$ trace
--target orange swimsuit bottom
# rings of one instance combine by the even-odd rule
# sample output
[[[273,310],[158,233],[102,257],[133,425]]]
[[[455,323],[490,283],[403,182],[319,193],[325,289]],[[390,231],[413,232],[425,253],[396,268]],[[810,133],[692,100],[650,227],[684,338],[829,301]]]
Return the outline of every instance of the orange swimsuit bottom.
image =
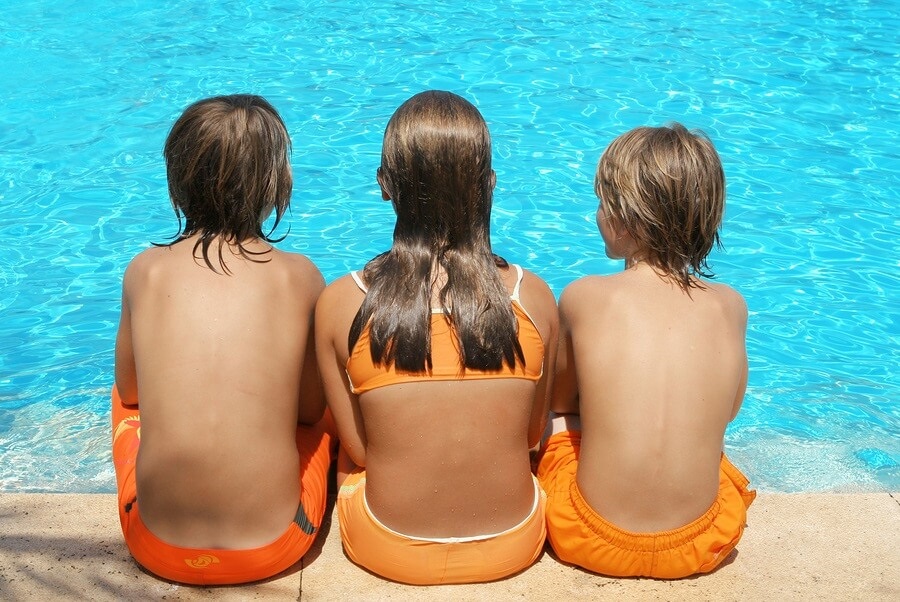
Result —
[[[327,475],[331,459],[330,436],[321,420],[316,426],[298,426],[296,439],[302,470],[300,475],[301,495],[297,515],[284,534],[271,543],[258,548],[234,550],[185,548],[166,543],[151,533],[141,520],[136,485],[135,464],[140,441],[140,415],[138,407],[124,405],[114,386],[112,396],[113,458],[117,481],[119,514],[125,541],[134,559],[147,570],[167,580],[196,585],[246,583],[267,578],[286,570],[300,560],[313,543],[325,511],[327,488]]]
[[[409,536],[392,530],[377,519],[368,507],[365,495],[366,474],[362,468],[349,475],[340,488],[336,504],[343,547],[348,557],[357,564],[381,576],[398,582],[416,585],[427,585],[486,582],[500,579],[519,572],[533,564],[542,553],[546,537],[545,507],[547,498],[535,480],[535,499],[530,513],[516,525],[499,533],[479,536],[434,538]]]
[[[499,579],[520,571],[533,564],[542,552],[546,536],[544,513],[546,497],[535,481],[535,498],[531,513],[518,524],[500,533],[468,537],[432,538],[413,537],[396,532],[379,521],[371,512],[365,499],[366,471],[359,469],[350,474],[340,488],[336,504],[344,550],[352,561],[379,575],[395,581],[419,585],[484,582]],[[538,381],[542,374],[544,347],[540,334],[518,299],[519,288],[523,275],[521,268],[514,265],[519,277],[510,299],[518,326],[518,339],[525,358],[524,366],[519,360],[513,370],[505,364],[502,369],[493,372],[463,368],[458,342],[448,316],[438,312],[432,312],[431,352],[433,366],[425,373],[410,373],[372,362],[368,327],[362,332],[348,359],[346,368],[352,391],[357,394],[393,384],[410,382],[515,378]],[[353,278],[365,293],[366,288],[355,272]]]
[[[757,493],[747,488],[748,480],[723,454],[720,463],[720,479],[718,496],[706,513],[689,524],[673,530],[654,533],[637,533],[624,530],[603,519],[583,498],[576,482],[581,436],[579,431],[565,431],[551,436],[540,459],[537,475],[548,496],[547,513],[548,539],[560,560],[577,565],[594,572],[615,577],[641,576],[666,579],[673,579],[712,571],[728,556],[741,538],[746,522],[746,512]]]

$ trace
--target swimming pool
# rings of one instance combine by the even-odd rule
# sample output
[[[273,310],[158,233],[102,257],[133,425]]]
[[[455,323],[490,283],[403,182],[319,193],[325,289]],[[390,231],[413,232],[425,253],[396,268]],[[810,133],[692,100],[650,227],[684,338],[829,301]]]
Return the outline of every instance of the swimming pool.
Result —
[[[426,88],[450,89],[477,103],[492,129],[497,186],[493,222],[494,250],[542,275],[557,293],[578,275],[615,272],[621,266],[606,259],[593,220],[592,176],[599,155],[613,137],[634,126],[678,120],[708,132],[722,155],[729,184],[723,250],[710,263],[720,278],[745,294],[751,313],[748,342],[752,371],[743,410],[726,434],[729,453],[760,489],[772,491],[900,491],[900,153],[900,44],[900,10],[890,3],[772,2],[762,12],[754,2],[727,0],[678,7],[654,1],[572,3],[505,0],[462,7],[451,1],[215,2],[122,2],[18,2],[0,12],[0,63],[5,66],[0,126],[0,491],[113,491],[108,412],[121,275],[132,255],[176,232],[167,197],[161,147],[169,126],[187,104],[206,95],[240,92],[263,94],[280,110],[292,135],[295,188],[288,236],[281,248],[307,253],[330,281],[388,247],[393,218],[374,185],[383,129],[392,111],[407,97]]]

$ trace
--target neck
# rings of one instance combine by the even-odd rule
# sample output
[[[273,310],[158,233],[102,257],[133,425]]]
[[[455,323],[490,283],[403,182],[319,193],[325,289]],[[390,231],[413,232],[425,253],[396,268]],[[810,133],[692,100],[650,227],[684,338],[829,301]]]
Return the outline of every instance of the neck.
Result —
[[[641,265],[649,265],[647,262],[645,257],[641,255],[633,255],[625,258],[625,270],[627,270],[639,267]]]

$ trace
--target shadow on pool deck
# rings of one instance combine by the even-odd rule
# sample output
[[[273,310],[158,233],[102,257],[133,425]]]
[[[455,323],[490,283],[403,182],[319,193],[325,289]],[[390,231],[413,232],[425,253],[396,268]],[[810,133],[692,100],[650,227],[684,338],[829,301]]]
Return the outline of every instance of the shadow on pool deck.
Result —
[[[331,520],[326,534],[297,566],[277,578],[251,585],[224,587],[190,587],[163,582],[142,571],[131,559],[121,538],[113,494],[0,494],[0,600],[90,599],[95,600],[179,599],[366,600],[575,600],[600,598],[621,600],[753,600],[900,600],[900,495],[885,493],[857,494],[774,494],[762,492],[750,510],[749,525],[737,549],[721,568],[710,574],[678,581],[603,578],[562,564],[547,550],[535,566],[511,578],[489,584],[425,587],[406,586],[382,580],[353,565],[342,553],[336,520]]]

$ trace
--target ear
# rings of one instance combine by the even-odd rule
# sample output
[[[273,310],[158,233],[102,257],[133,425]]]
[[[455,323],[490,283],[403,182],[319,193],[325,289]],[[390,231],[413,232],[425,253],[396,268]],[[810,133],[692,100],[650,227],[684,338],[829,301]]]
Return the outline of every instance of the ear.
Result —
[[[379,187],[381,191],[382,199],[386,201],[391,200],[391,196],[386,187],[381,167],[379,167],[376,172],[376,179],[378,183]]]

